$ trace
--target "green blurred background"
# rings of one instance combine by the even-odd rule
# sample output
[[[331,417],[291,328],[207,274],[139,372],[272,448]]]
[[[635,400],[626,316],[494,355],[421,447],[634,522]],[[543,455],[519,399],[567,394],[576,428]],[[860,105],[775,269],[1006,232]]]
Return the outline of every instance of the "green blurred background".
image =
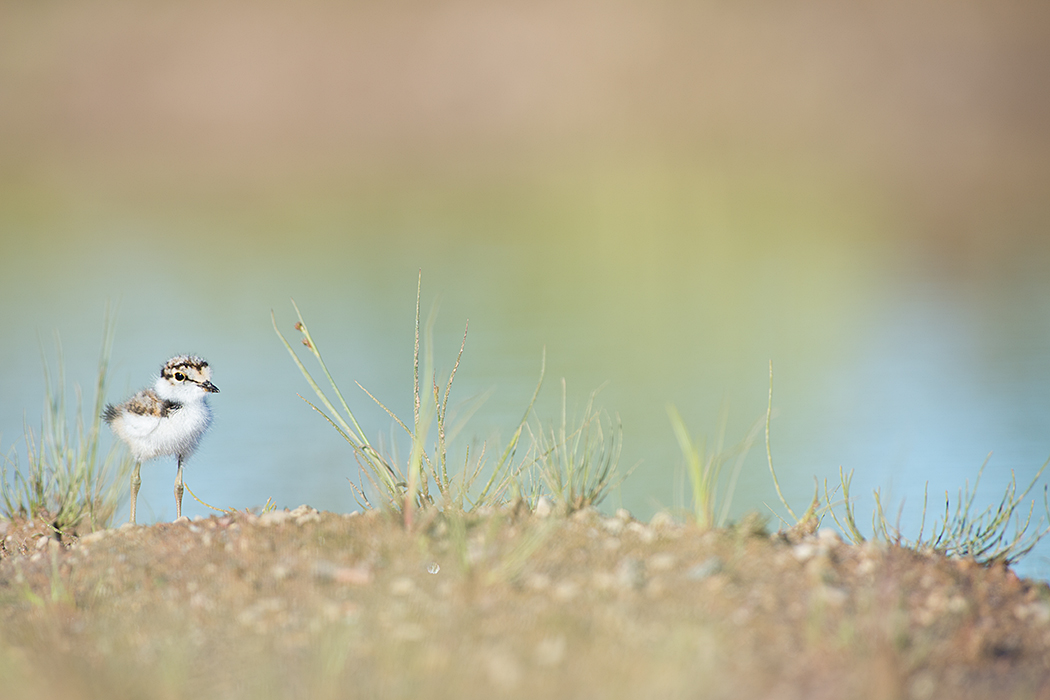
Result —
[[[538,415],[553,419],[565,376],[571,408],[606,381],[599,402],[624,422],[623,466],[638,469],[609,502],[646,517],[659,507],[681,506],[681,461],[665,410],[673,402],[697,434],[715,435],[721,405],[729,406],[728,439],[738,441],[765,410],[768,360],[775,366],[773,449],[788,500],[803,509],[812,495],[812,479],[854,467],[862,514],[872,487],[905,506],[903,524],[914,525],[924,487],[954,495],[993,449],[981,496],[997,502],[1012,470],[1029,479],[1050,453],[1050,245],[1050,7],[1041,2],[878,3],[572,2],[0,3],[0,427],[3,449],[21,449],[22,420],[36,427],[43,393],[40,348],[52,355],[51,331],[61,332],[68,376],[90,392],[106,303],[119,305],[109,400],[117,401],[146,383],[172,353],[197,352],[213,363],[217,424],[187,468],[187,483],[206,500],[229,508],[263,503],[351,510],[355,462],[337,434],[294,395],[308,389],[270,329],[269,310],[290,331],[293,296],[370,435],[389,434],[389,419],[351,385],[357,379],[404,416],[411,413],[412,330],[416,276],[422,268],[424,315],[436,299],[438,369],[449,370],[467,317],[471,331],[457,381],[460,399],[493,389],[465,438],[508,437],[529,398],[546,346],[549,374]],[[170,519],[174,465],[160,462],[144,470],[140,514]],[[774,503],[763,450],[755,449],[744,471],[734,513]],[[1046,547],[1022,563],[1028,573],[1050,575]]]

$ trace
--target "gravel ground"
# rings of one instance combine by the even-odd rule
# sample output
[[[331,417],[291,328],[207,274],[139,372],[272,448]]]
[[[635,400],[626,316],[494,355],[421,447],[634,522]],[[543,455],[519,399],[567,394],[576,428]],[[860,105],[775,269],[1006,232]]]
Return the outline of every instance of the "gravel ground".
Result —
[[[767,534],[755,517],[730,530],[703,532],[659,514],[649,523],[586,511],[567,517],[540,517],[509,509],[466,517],[424,512],[412,534],[387,514],[323,514],[305,506],[256,516],[242,512],[189,522],[112,529],[57,541],[38,522],[0,522],[0,698],[165,698],[506,697],[579,698],[1050,698],[1050,591],[1046,584],[1020,579],[1007,568],[919,553],[883,544],[845,545],[830,529],[794,539]]]

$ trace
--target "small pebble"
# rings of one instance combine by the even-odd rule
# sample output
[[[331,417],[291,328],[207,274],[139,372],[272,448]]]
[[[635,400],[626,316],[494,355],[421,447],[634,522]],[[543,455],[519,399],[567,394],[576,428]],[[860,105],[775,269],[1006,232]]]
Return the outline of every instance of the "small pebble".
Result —
[[[337,565],[327,560],[319,559],[313,563],[312,572],[313,576],[320,580],[334,580],[335,571],[338,567]]]
[[[546,518],[550,516],[552,512],[552,506],[548,499],[544,496],[540,496],[534,509],[534,513],[537,517]]]
[[[667,571],[673,568],[676,562],[676,558],[674,554],[667,552],[662,552],[652,555],[649,559],[647,563],[648,568],[654,571]]]
[[[1045,625],[1050,623],[1050,604],[1043,601],[1035,601],[1035,602],[1019,605],[1015,607],[1014,614],[1017,619],[1023,621],[1029,621],[1041,625]]]
[[[637,521],[633,521],[627,524],[627,531],[631,532],[637,535],[642,542],[647,544],[653,542],[657,538],[653,528]]]
[[[586,523],[595,521],[600,517],[600,513],[593,507],[589,506],[576,511],[572,513],[571,518],[576,521]]]
[[[805,562],[814,557],[818,551],[818,547],[810,542],[803,542],[793,546],[793,554],[796,560],[800,562]]]
[[[579,586],[571,581],[562,581],[554,586],[552,592],[552,597],[561,602],[567,602],[575,598],[579,591]]]
[[[817,531],[816,538],[822,545],[829,547],[834,547],[842,544],[842,540],[837,531],[832,528],[826,527]]]
[[[667,511],[657,511],[652,517],[649,523],[650,526],[655,529],[669,528],[674,526],[674,519]]]
[[[723,565],[721,561],[718,557],[712,556],[702,562],[691,567],[686,573],[686,578],[690,580],[702,580],[721,572]]]
[[[861,575],[867,575],[875,571],[877,567],[875,560],[864,558],[858,564],[856,568],[857,573]]]
[[[618,586],[624,590],[639,590],[645,585],[645,571],[644,564],[639,560],[632,558],[623,558],[617,566],[615,574]]]
[[[265,526],[269,526],[282,524],[293,517],[291,513],[287,510],[283,510],[281,511],[272,511],[261,514],[258,518],[258,524]]]

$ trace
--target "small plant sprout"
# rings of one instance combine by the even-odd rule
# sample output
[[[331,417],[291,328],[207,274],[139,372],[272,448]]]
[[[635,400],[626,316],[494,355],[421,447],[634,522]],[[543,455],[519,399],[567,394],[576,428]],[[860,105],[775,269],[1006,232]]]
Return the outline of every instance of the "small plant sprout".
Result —
[[[591,393],[580,419],[570,428],[567,418],[566,403],[566,383],[563,378],[561,422],[546,429],[538,425],[535,430],[530,428],[535,459],[541,484],[565,513],[599,504],[611,489],[619,485],[628,474],[620,475],[617,470],[622,440],[622,428],[618,420],[614,424],[608,416],[593,406],[600,388]]]
[[[856,523],[855,509],[850,491],[854,473],[852,469],[847,475],[840,465],[839,470],[839,476],[844,514],[842,521],[840,521],[835,511],[836,502],[834,501],[826,479],[824,483],[825,497],[825,507],[840,530],[854,545],[864,542],[865,538]]]
[[[757,438],[762,425],[761,421],[756,422],[739,444],[726,449],[724,442],[728,415],[723,409],[719,422],[719,432],[715,447],[709,453],[705,438],[698,443],[691,437],[677,408],[668,405],[668,414],[679,446],[685,459],[686,470],[692,489],[694,520],[701,529],[709,529],[724,526],[729,513],[737,481],[747,454]],[[728,482],[724,486],[720,485],[723,469],[727,464],[731,465]]]
[[[877,535],[890,541],[921,550],[930,550],[957,557],[971,557],[980,562],[987,563],[1000,561],[1009,565],[1026,555],[1050,530],[1050,506],[1045,486],[1043,495],[1044,515],[1032,531],[1035,500],[1030,501],[1025,513],[1026,499],[1049,464],[1050,459],[1042,465],[1026,488],[1018,495],[1016,476],[1011,470],[1011,478],[998,505],[991,505],[979,512],[975,512],[974,503],[976,492],[988,460],[979,469],[972,491],[967,482],[959,492],[954,511],[946,491],[944,513],[928,536],[924,536],[927,498],[925,494],[922,523],[919,534],[912,542],[902,536],[898,525],[890,526],[886,521],[879,492],[875,490],[876,510],[874,525]]]
[[[1034,498],[1026,504],[1026,500],[1050,462],[1044,463],[1024,490],[1018,495],[1016,477],[1011,471],[1011,478],[998,505],[991,505],[979,512],[975,512],[974,503],[976,492],[988,460],[987,458],[980,468],[972,490],[967,482],[959,492],[953,512],[950,495],[946,491],[944,513],[927,535],[926,528],[929,500],[928,487],[924,491],[922,515],[918,534],[911,540],[903,534],[900,525],[903,502],[893,523],[888,520],[880,489],[873,490],[875,505],[872,517],[872,537],[919,551],[931,551],[954,557],[970,557],[981,563],[1002,562],[1009,566],[1028,554],[1043,537],[1050,533],[1050,505],[1046,486],[1043,495],[1044,515],[1037,524],[1033,524],[1036,503]],[[839,477],[842,494],[843,516],[840,520],[830,491],[825,481],[825,506],[840,530],[855,544],[866,540],[857,525],[855,508],[850,492],[854,472],[845,473],[840,467]]]
[[[765,442],[768,465],[778,497],[782,504],[797,525],[801,521],[795,514],[793,510],[787,502],[782,493],[777,476],[774,469],[771,450],[770,429],[772,410],[773,384],[773,368],[772,359],[769,362],[769,386],[767,410],[765,420]]]

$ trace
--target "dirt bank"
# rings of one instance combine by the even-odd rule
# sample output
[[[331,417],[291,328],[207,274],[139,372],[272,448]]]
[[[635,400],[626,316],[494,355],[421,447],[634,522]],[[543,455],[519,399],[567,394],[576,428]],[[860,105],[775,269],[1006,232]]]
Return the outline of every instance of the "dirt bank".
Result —
[[[302,508],[257,516],[240,513],[197,521],[107,530],[62,543],[48,537],[38,523],[0,523],[0,697],[329,698],[339,697],[924,698],[1050,697],[1050,590],[1045,584],[1019,579],[1004,566],[988,567],[878,544],[848,546],[827,530],[794,543],[766,534],[753,519],[735,529],[705,533],[660,517],[652,524],[590,512],[546,518],[507,511],[463,518],[432,514],[411,534],[384,514],[342,515]]]

